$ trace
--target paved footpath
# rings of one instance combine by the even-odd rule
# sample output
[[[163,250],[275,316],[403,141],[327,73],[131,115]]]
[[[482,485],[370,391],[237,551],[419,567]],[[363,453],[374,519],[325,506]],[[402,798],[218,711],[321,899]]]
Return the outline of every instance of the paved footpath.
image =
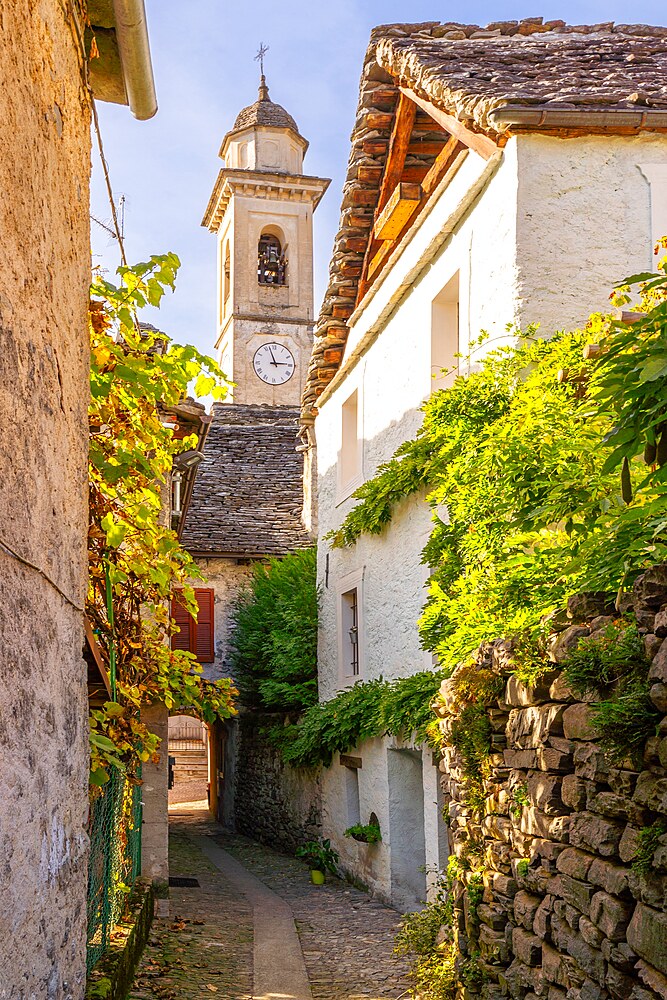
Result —
[[[171,888],[171,920],[156,921],[128,1000],[183,1000],[205,997],[228,1000],[397,1000],[408,995],[405,962],[393,954],[393,942],[400,918],[399,914],[339,880],[329,879],[323,887],[312,886],[303,863],[239,836],[230,834],[207,818],[207,813],[176,805],[170,821],[170,873],[197,878],[199,888]]]

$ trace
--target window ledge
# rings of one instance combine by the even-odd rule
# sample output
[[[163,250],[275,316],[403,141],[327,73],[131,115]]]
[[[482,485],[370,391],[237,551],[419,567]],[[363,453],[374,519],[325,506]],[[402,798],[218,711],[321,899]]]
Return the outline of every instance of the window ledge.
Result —
[[[364,477],[362,472],[359,472],[355,477],[338,487],[336,497],[335,506],[338,506],[350,498],[354,493],[364,482]]]

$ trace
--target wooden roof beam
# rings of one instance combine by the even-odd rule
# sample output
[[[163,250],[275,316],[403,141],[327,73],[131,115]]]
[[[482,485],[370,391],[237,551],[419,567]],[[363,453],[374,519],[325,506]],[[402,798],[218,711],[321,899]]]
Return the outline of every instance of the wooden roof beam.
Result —
[[[408,97],[401,92],[397,107],[393,130],[391,135],[377,207],[377,213],[381,212],[400,180],[407,155],[417,112],[417,105]]]
[[[462,124],[457,118],[442,111],[430,102],[419,96],[409,88],[400,87],[401,99],[405,98],[412,102],[426,112],[449,133],[486,160],[490,159],[498,150],[498,145],[486,135],[472,131]]]

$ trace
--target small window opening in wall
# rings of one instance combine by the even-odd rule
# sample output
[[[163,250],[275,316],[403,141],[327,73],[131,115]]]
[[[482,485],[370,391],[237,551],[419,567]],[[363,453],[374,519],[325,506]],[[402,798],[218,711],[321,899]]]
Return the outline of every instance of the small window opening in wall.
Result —
[[[226,315],[228,308],[231,291],[231,264],[229,243],[227,243],[225,249],[223,267],[223,311]]]
[[[345,767],[345,788],[347,812],[347,827],[358,825],[361,821],[359,782],[358,770],[350,767]]]
[[[258,282],[263,285],[286,285],[287,263],[280,241],[276,235],[264,233],[260,238],[258,246]]]
[[[343,404],[341,412],[342,425],[341,430],[340,477],[340,488],[344,489],[358,478],[361,472],[361,467],[358,428],[358,393],[356,389]]]
[[[459,273],[457,272],[434,299],[432,303],[431,338],[431,392],[451,385],[459,371],[458,357],[460,338]]]
[[[345,671],[348,676],[358,677],[360,672],[359,649],[359,615],[358,592],[357,587],[341,595],[342,628],[343,638],[343,650]]]

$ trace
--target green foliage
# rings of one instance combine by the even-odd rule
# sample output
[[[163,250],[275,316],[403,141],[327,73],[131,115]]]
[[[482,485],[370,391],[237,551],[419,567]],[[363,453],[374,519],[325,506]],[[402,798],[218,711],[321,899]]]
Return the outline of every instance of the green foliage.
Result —
[[[379,825],[374,823],[370,823],[366,825],[358,823],[345,830],[344,835],[352,838],[358,841],[373,844],[380,842],[382,839],[381,831]]]
[[[510,811],[515,818],[519,818],[522,814],[523,807],[529,805],[530,801],[528,795],[528,785],[524,782],[515,786],[512,790],[510,797]]]
[[[232,672],[237,679],[242,702],[248,706],[272,712],[299,711],[314,704],[317,699],[317,622],[316,553],[314,547],[254,565],[251,581],[239,597],[235,611],[235,621],[230,643]]]
[[[660,845],[661,838],[667,833],[667,821],[659,818],[652,825],[641,828],[638,835],[638,846],[631,864],[633,871],[642,876],[648,876],[653,870],[653,855]]]
[[[296,857],[304,860],[308,865],[310,870],[314,870],[322,872],[328,871],[333,874],[337,874],[337,868],[339,860],[339,855],[331,846],[330,839],[325,839],[321,841],[309,841],[297,849],[296,853]]]
[[[461,756],[464,775],[469,779],[475,781],[481,780],[485,773],[491,748],[491,725],[486,708],[480,704],[474,703],[465,706],[457,717],[452,721],[451,736],[451,743]]]
[[[517,873],[520,878],[525,878],[529,874],[530,868],[530,860],[527,858],[522,858],[517,861],[516,867]]]
[[[179,261],[175,254],[167,254],[133,266],[118,268],[119,287],[99,276],[93,281],[89,316],[91,361],[90,386],[89,518],[88,549],[90,571],[87,612],[114,679],[117,695],[90,714],[91,782],[96,787],[108,781],[111,768],[126,768],[131,777],[138,764],[154,755],[160,742],[141,720],[141,709],[159,699],[169,708],[184,707],[208,721],[232,715],[234,690],[229,679],[212,683],[201,678],[201,668],[190,652],[172,651],[166,641],[173,627],[167,605],[174,585],[182,586],[189,609],[196,612],[194,593],[187,581],[201,576],[197,566],[163,522],[163,492],[176,454],[197,444],[192,437],[177,439],[168,409],[187,396],[191,381],[196,391],[222,398],[228,388],[219,367],[192,347],[174,344],[163,333],[140,328],[135,311],[149,305],[158,306],[166,287],[173,288]]]
[[[438,689],[442,677],[440,673],[424,672],[388,683],[382,679],[357,683],[326,702],[317,703],[307,710],[297,724],[274,729],[272,735],[285,761],[296,767],[312,767],[322,764],[329,766],[335,752],[346,752],[365,740],[387,733],[407,736],[416,731],[418,739],[425,739],[425,723],[430,714],[429,706]]]
[[[650,683],[633,675],[612,697],[595,705],[592,720],[598,742],[611,762],[619,766],[629,757],[636,767],[640,765],[646,740],[655,734],[662,715],[655,707],[649,696]]]
[[[643,642],[636,625],[621,622],[609,624],[602,632],[590,637],[582,639],[563,665],[565,677],[575,693],[581,696],[597,691],[614,683],[629,675],[646,676],[648,665]]]
[[[393,508],[404,497],[426,487],[431,506],[447,516],[436,522],[423,559],[433,569],[428,602],[419,624],[423,645],[437,653],[443,666],[454,666],[487,637],[523,637],[526,654],[518,669],[524,682],[532,683],[541,673],[543,620],[576,591],[621,588],[646,567],[667,559],[667,266],[663,263],[657,275],[636,275],[618,291],[619,302],[627,301],[631,285],[640,284],[642,320],[633,324],[593,315],[586,331],[562,333],[547,342],[513,330],[518,345],[488,353],[468,376],[457,378],[450,388],[435,393],[424,405],[424,422],[415,440],[404,443],[391,460],[355,494],[359,502],[333,537],[334,545],[351,545],[363,532],[380,533],[391,519]],[[583,344],[597,338],[601,349],[597,360],[582,360]]]
[[[453,873],[449,867],[447,874],[442,874],[437,881],[432,900],[421,910],[404,915],[395,942],[396,954],[408,956],[410,963],[410,978],[414,994],[425,1000],[454,1000],[457,991],[458,979],[455,966],[456,954],[451,938]]]

